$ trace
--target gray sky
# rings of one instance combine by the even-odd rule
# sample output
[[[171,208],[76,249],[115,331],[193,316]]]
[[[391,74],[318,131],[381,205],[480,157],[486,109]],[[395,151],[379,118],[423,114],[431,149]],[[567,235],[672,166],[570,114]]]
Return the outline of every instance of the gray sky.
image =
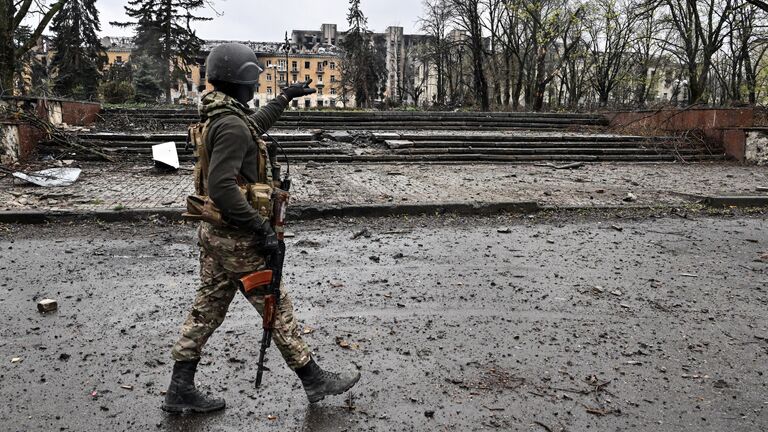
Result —
[[[213,21],[197,23],[197,34],[204,39],[219,39],[265,41],[273,41],[282,40],[285,32],[294,29],[319,29],[322,23],[336,23],[340,30],[347,30],[346,15],[349,6],[347,0],[269,0],[265,1],[231,0],[213,0],[214,6],[223,15],[218,17],[210,10],[201,10],[200,15],[214,17]],[[422,9],[422,2],[418,0],[362,0],[361,7],[368,20],[369,28],[374,31],[381,32],[388,26],[402,26],[407,34],[417,32],[417,21]],[[131,30],[118,28],[110,25],[108,21],[117,21],[126,20],[123,7],[128,0],[96,0],[102,26],[101,36],[131,36]]]

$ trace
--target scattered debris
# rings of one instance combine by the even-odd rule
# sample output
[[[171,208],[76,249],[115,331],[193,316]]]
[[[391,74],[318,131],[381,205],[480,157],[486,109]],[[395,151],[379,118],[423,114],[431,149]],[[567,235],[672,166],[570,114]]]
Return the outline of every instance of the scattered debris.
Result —
[[[349,341],[340,336],[336,336],[336,345],[337,345],[345,349],[357,349],[359,345],[349,343]]]
[[[414,147],[414,142],[409,140],[385,140],[385,144],[389,147],[388,148],[393,150],[395,149],[399,149],[408,148]]]
[[[511,233],[511,229],[509,227],[506,227],[497,229],[497,230],[498,233],[507,234]]]
[[[425,418],[434,418],[435,412],[434,410],[428,410],[424,411]]]
[[[123,389],[128,390],[132,390],[135,388],[132,385],[124,384],[120,386]]]
[[[584,166],[584,162],[573,162],[575,163],[571,163],[563,165],[556,165],[551,163],[541,164],[534,164],[535,166],[540,167],[546,167],[558,170],[571,169],[576,169],[581,167]]]
[[[13,364],[17,363],[21,363],[23,361],[21,357],[15,357],[11,359],[11,363]]]
[[[14,172],[12,175],[17,178],[42,187],[55,187],[72,185],[79,177],[82,170],[79,168],[52,168],[30,173],[18,172]]]
[[[634,194],[630,192],[631,193],[627,193],[627,194],[623,199],[624,202],[633,202],[637,201],[637,196]]]
[[[54,311],[58,309],[58,305],[57,300],[45,298],[47,299],[40,300],[37,304],[37,308],[39,312],[44,313]]]
[[[368,228],[362,228],[364,229],[358,231],[353,234],[352,239],[354,240],[362,236],[367,238],[371,238],[371,234]]]
[[[698,277],[698,275],[689,273],[680,273],[679,276],[686,277],[694,278]]]
[[[273,421],[277,420],[278,417],[274,415],[268,415],[267,418],[268,420]]]
[[[316,241],[310,240],[299,240],[295,245],[296,247],[300,247],[319,248],[321,245],[321,243]]]

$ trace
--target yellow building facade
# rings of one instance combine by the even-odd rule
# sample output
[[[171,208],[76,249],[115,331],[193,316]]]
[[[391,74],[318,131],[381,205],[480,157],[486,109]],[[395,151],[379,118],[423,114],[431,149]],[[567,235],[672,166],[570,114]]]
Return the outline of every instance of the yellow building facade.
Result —
[[[260,77],[253,104],[259,107],[277,96],[282,88],[295,83],[312,80],[311,87],[316,88],[317,93],[292,102],[291,108],[317,108],[342,106],[341,77],[339,61],[339,56],[335,54],[316,54],[292,53],[287,56],[274,54],[256,54],[261,66],[264,70]]]
[[[263,70],[251,106],[258,107],[265,104],[279,95],[281,89],[291,84],[312,79],[311,87],[318,89],[316,94],[292,102],[291,108],[298,109],[333,107],[343,107],[341,87],[340,56],[335,52],[306,52],[293,49],[286,60],[285,54],[280,49],[282,44],[269,42],[262,43],[244,42],[253,49]],[[213,88],[206,80],[204,63],[208,52],[215,46],[229,41],[207,41],[198,62],[189,66],[186,82],[180,82],[172,91],[172,97],[180,103],[197,103],[202,93]],[[114,64],[129,62],[133,46],[129,38],[103,38],[102,42],[106,48],[107,68]]]

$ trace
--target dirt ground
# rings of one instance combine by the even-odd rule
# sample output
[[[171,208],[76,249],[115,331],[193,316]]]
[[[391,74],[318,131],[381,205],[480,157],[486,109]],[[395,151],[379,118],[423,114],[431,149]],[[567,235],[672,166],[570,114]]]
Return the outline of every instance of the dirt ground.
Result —
[[[664,163],[632,164],[609,163],[587,164],[575,170],[560,170],[532,165],[496,164],[458,165],[406,164],[360,164],[316,163],[292,165],[293,180],[292,204],[301,206],[363,204],[458,202],[537,202],[544,206],[573,207],[681,206],[705,196],[728,195],[765,195],[768,188],[768,167],[748,166],[722,162],[689,164]],[[184,207],[186,196],[194,192],[192,171],[184,170],[173,173],[158,173],[149,165],[88,163],[82,165],[83,173],[76,183],[68,187],[44,188],[29,185],[0,175],[0,211],[77,211],[174,208]]]
[[[259,317],[242,297],[233,302],[228,318],[207,346],[197,382],[227,399],[228,409],[213,415],[170,416],[158,409],[172,369],[169,352],[195,292],[197,268],[193,226],[156,221],[136,224],[0,225],[0,268],[4,295],[0,297],[0,421],[6,431],[93,431],[116,430],[222,431],[260,430],[341,431],[421,431],[508,430],[531,431],[765,431],[768,427],[768,320],[768,265],[758,259],[768,248],[764,216],[596,218],[569,219],[515,215],[481,219],[461,218],[333,219],[291,225],[286,276],[305,335],[319,363],[330,370],[353,362],[363,373],[351,399],[337,396],[310,407],[296,377],[283,364],[274,346],[269,353],[271,368],[260,391],[253,386],[261,330]],[[58,312],[38,314],[35,303],[46,296],[59,300]],[[365,227],[371,235],[351,239]]]

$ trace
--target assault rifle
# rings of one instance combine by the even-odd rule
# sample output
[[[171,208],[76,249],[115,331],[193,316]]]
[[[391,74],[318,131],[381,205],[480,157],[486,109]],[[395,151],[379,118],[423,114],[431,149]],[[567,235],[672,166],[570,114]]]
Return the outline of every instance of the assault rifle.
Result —
[[[264,296],[264,305],[262,315],[262,321],[263,335],[261,340],[257,374],[255,386],[258,388],[261,384],[263,372],[269,369],[264,365],[266,352],[271,343],[276,315],[279,311],[281,294],[280,290],[285,253],[284,231],[285,227],[285,213],[289,195],[286,190],[278,189],[273,194],[273,213],[272,224],[278,239],[278,249],[267,258],[267,269],[246,275],[239,280],[241,290],[248,296],[255,295]],[[290,180],[282,182],[282,186],[290,188]]]

